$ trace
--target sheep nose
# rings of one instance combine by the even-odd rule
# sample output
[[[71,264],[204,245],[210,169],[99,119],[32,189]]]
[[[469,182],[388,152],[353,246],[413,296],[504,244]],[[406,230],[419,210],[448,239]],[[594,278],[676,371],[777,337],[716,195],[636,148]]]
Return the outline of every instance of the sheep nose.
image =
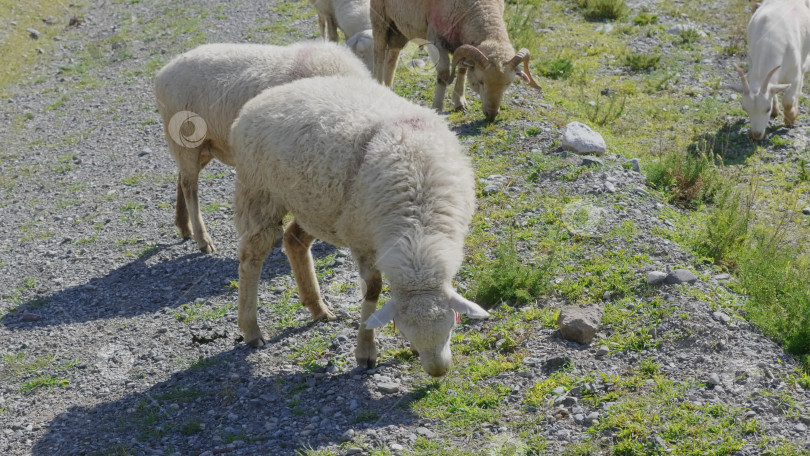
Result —
[[[751,131],[749,132],[749,136],[752,140],[757,141],[759,141],[763,139],[764,135],[764,132],[755,132]]]
[[[484,114],[486,118],[487,121],[494,121],[499,111],[497,110],[484,110]]]
[[[433,365],[431,366],[423,366],[425,370],[430,376],[435,377],[440,377],[445,376],[449,369],[449,366]]]

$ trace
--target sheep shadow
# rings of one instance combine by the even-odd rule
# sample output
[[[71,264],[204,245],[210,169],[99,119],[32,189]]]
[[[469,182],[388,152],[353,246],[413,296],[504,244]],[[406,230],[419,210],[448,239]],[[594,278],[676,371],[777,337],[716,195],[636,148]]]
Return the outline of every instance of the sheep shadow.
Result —
[[[459,137],[470,136],[480,136],[484,128],[495,122],[499,122],[497,119],[491,121],[484,118],[473,120],[451,128]]]
[[[228,285],[230,281],[238,279],[238,261],[213,254],[194,253],[158,262],[152,259],[176,244],[160,244],[134,260],[110,272],[106,276],[93,278],[85,283],[61,290],[50,295],[40,296],[17,307],[0,317],[0,324],[11,330],[27,330],[45,326],[62,325],[114,318],[127,318],[168,308],[176,308],[182,305],[232,292]],[[264,261],[261,280],[291,272],[288,261],[279,248],[275,248]],[[321,258],[335,251],[335,247],[317,241],[312,248],[314,258]],[[34,322],[24,322],[22,316],[27,313],[37,314],[41,319]]]
[[[742,163],[755,152],[757,148],[757,144],[750,139],[747,133],[747,127],[748,123],[746,119],[740,119],[733,123],[726,123],[715,132],[704,133],[693,138],[692,142],[687,147],[687,151],[692,154],[709,154],[723,159],[723,163],[727,165],[733,165]],[[775,129],[769,128],[770,131]]]
[[[420,392],[381,395],[373,393],[363,381],[370,377],[359,369],[335,374],[298,373],[286,370],[270,375],[262,375],[256,357],[261,351],[241,345],[207,358],[201,358],[163,381],[144,389],[131,373],[124,378],[109,377],[105,382],[110,390],[123,390],[127,393],[119,399],[88,406],[73,406],[49,421],[45,434],[33,443],[31,455],[73,454],[149,454],[170,450],[182,454],[200,454],[207,451],[226,452],[241,447],[244,454],[284,455],[297,454],[296,450],[344,443],[348,430],[359,431],[415,422],[418,418],[403,405],[419,398]],[[91,422],[94,432],[82,432]]]

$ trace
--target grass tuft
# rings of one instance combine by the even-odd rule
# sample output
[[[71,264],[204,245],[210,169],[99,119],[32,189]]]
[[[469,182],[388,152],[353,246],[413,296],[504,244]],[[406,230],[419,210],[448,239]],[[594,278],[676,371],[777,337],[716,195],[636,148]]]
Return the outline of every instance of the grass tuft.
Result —
[[[621,19],[627,15],[629,10],[624,0],[577,0],[578,7],[583,10],[583,15],[586,19],[591,21],[608,20],[616,20]]]

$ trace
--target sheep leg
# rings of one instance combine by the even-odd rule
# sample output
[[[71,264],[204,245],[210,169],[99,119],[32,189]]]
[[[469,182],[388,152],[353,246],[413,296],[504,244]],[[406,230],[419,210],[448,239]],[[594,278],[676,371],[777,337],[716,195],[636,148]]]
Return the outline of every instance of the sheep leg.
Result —
[[[450,67],[449,54],[445,51],[439,48],[439,60],[436,65],[437,73],[437,80],[432,108],[438,112],[442,112],[443,104],[447,85],[451,82],[450,71]]]
[[[216,250],[213,242],[205,227],[199,207],[198,190],[198,182],[199,172],[210,162],[213,157],[207,144],[197,149],[188,149],[180,147],[173,148],[172,154],[179,166],[178,187],[178,198],[175,222],[185,239],[188,221],[190,221],[193,237],[202,253],[210,253]],[[182,204],[179,197],[182,192]]]
[[[364,301],[361,308],[360,326],[358,331],[357,346],[355,352],[356,359],[359,366],[365,368],[373,368],[376,366],[377,352],[374,329],[366,329],[365,324],[367,320],[377,309],[377,304],[382,288],[382,283],[380,271],[373,266],[373,255],[363,255],[355,254],[354,256],[358,264],[361,277],[361,287],[364,297]]]
[[[780,115],[781,111],[780,106],[778,101],[778,97],[774,95],[772,101],[771,118],[776,118]],[[786,108],[786,113],[787,111],[787,106]]]
[[[255,193],[241,187],[237,181],[235,224],[239,235],[238,257],[239,261],[238,325],[247,344],[256,347],[263,346],[266,342],[261,333],[257,320],[258,288],[263,262],[275,244],[280,227],[280,222],[284,213],[274,205],[264,193]]]
[[[383,71],[384,77],[383,81],[386,86],[391,87],[393,84],[394,75],[396,70],[399,55],[401,51],[401,48],[388,48],[387,53],[385,53],[385,59]]]
[[[467,68],[463,67],[459,65],[457,72],[452,99],[455,109],[458,110],[467,111],[468,105],[465,96],[465,89]]]
[[[789,88],[782,94],[782,100],[784,109],[786,125],[791,126],[795,125],[799,112],[798,105],[799,97],[801,94],[803,83],[803,79],[800,78],[797,82],[793,82]],[[774,96],[774,103],[776,103],[776,96]]]
[[[319,31],[323,40],[325,41],[328,39],[326,29],[326,22],[325,18],[321,15],[319,13],[318,17],[319,23]]]
[[[292,269],[298,289],[301,302],[311,313],[313,320],[324,318],[335,320],[335,316],[323,303],[320,292],[310,248],[315,239],[315,237],[306,232],[293,220],[284,232],[283,245]]]
[[[338,28],[335,16],[331,16],[327,18],[327,23],[328,37],[329,41],[335,42],[339,42]]]
[[[175,224],[178,228],[183,239],[190,239],[192,236],[192,228],[185,201],[185,198],[182,187],[182,175],[178,173],[177,186],[176,205]]]

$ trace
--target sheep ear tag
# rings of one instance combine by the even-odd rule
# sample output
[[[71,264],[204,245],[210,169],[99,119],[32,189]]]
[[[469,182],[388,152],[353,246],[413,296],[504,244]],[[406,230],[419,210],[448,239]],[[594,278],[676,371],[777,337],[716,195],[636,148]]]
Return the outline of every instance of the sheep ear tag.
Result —
[[[393,320],[393,318],[396,312],[396,305],[393,299],[387,302],[384,306],[375,312],[366,320],[365,324],[367,329],[372,329],[380,327]]]
[[[450,299],[450,307],[460,314],[466,314],[469,318],[476,319],[483,319],[489,316],[488,312],[478,305],[466,299],[453,290]]]

